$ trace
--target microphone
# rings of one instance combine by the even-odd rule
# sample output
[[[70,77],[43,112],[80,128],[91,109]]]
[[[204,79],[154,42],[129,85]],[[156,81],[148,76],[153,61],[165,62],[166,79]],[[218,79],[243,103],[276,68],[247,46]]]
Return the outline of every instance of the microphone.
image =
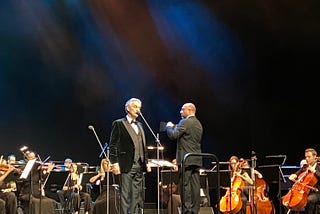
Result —
[[[107,146],[107,145],[106,143],[104,147],[103,147],[98,136],[95,131],[93,126],[91,124],[90,126],[89,124],[88,129],[92,130],[95,136],[97,141],[98,141],[99,145],[102,150],[102,151],[99,156],[99,159],[102,155],[103,153],[104,155],[107,159],[107,153],[106,155],[105,150]]]

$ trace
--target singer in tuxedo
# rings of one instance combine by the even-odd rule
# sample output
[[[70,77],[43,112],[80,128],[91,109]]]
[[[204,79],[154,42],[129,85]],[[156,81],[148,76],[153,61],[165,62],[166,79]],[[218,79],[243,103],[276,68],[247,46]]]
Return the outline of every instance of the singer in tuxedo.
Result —
[[[143,203],[143,181],[144,177],[143,173],[147,170],[147,160],[148,156],[147,152],[145,134],[141,123],[135,120],[139,115],[142,104],[140,100],[136,98],[130,98],[125,104],[126,117],[115,120],[112,125],[112,129],[110,137],[110,144],[109,149],[110,151],[109,158],[112,164],[112,170],[114,174],[121,174],[121,180],[120,187],[121,191],[120,206],[121,214],[128,214],[126,213],[135,214],[142,213]],[[151,171],[150,167],[147,171]]]
[[[181,180],[181,164],[185,154],[190,153],[201,153],[201,142],[203,130],[202,126],[200,122],[195,115],[196,111],[196,106],[192,103],[185,103],[182,107],[180,111],[181,119],[177,125],[173,124],[172,122],[168,122],[166,126],[166,131],[169,138],[177,140],[176,159],[180,176],[180,192],[183,187],[183,193],[182,198],[184,202],[183,206],[184,213],[198,214],[200,207],[200,175],[199,170],[202,165],[202,157],[196,156],[192,156],[188,157],[185,163],[185,170],[183,174],[184,176],[183,178],[184,184],[182,184]]]

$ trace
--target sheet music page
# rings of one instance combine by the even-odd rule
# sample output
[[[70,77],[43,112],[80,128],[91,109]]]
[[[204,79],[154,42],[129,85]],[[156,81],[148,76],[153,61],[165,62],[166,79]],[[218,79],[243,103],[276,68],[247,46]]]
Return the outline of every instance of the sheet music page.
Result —
[[[36,161],[36,159],[31,159],[33,160],[29,160],[26,165],[24,169],[22,175],[21,173],[20,179],[27,179],[28,176],[32,168]]]
[[[149,163],[150,162],[158,166],[165,167],[169,167],[174,168],[175,166],[174,164],[170,162],[165,160],[149,159]]]

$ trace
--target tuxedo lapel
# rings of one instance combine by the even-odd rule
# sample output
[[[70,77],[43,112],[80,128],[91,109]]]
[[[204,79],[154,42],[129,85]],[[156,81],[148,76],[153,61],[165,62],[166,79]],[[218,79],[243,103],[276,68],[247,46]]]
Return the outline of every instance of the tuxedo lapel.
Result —
[[[133,142],[133,139],[135,139],[135,136],[136,134],[133,128],[132,128],[130,123],[125,119],[125,120],[122,121],[122,122],[129,134]]]

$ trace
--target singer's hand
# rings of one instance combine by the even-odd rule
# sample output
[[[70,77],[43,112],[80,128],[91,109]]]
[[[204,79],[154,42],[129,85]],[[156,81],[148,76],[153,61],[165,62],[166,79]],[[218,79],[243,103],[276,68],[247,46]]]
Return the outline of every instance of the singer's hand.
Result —
[[[174,124],[171,122],[169,122],[165,125],[168,127],[174,127]]]
[[[120,171],[120,167],[118,163],[116,163],[111,166],[112,170],[112,172],[116,175],[120,174],[121,172]]]

